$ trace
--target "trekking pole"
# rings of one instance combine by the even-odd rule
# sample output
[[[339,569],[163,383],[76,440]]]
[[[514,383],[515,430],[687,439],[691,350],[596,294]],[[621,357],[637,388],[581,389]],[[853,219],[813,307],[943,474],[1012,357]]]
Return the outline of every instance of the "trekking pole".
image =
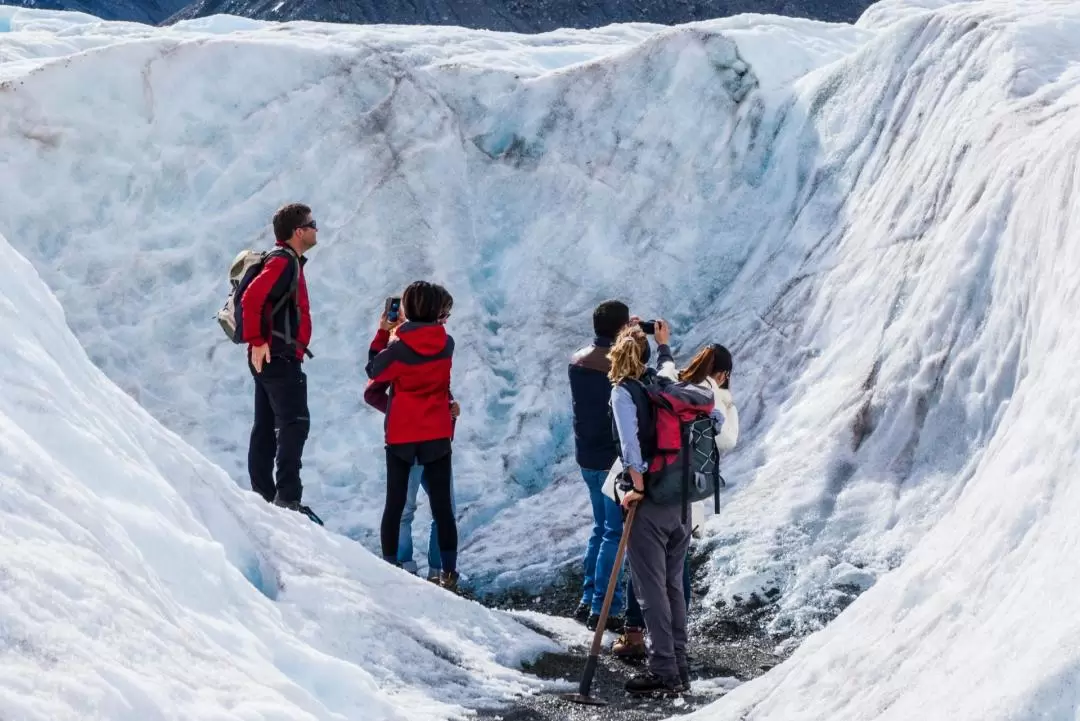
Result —
[[[608,705],[606,701],[590,696],[590,690],[597,666],[604,632],[631,529],[639,501],[631,506],[627,515],[601,611],[595,632],[589,656],[586,662],[580,682],[578,694],[564,694],[560,696],[565,700],[580,704],[600,706]]]

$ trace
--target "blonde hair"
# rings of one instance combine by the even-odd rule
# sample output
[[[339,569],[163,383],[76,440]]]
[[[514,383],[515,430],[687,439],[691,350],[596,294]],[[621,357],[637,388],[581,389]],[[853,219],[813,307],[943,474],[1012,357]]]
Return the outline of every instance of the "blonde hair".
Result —
[[[646,366],[642,359],[648,342],[644,332],[635,323],[624,328],[617,337],[607,356],[611,363],[611,367],[608,376],[612,384],[616,384],[628,378],[638,379],[645,373]]]

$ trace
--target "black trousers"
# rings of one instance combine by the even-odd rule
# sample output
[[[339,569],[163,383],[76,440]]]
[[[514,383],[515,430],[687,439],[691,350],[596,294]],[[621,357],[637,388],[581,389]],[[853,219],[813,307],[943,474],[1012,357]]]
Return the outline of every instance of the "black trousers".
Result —
[[[306,376],[299,360],[274,356],[258,374],[248,362],[255,386],[254,417],[249,446],[248,465],[251,487],[267,501],[272,502],[276,497],[284,502],[300,502],[302,495],[301,473],[303,449],[308,436],[310,424],[307,396]],[[275,463],[277,472],[276,483],[274,477]]]
[[[436,522],[443,572],[456,572],[458,536],[451,498],[452,456],[449,452],[434,460],[420,458],[427,480],[427,490],[433,518]],[[401,518],[407,499],[408,483],[413,460],[404,458],[390,447],[386,451],[387,473],[386,498],[381,524],[381,545],[383,558],[396,565]]]

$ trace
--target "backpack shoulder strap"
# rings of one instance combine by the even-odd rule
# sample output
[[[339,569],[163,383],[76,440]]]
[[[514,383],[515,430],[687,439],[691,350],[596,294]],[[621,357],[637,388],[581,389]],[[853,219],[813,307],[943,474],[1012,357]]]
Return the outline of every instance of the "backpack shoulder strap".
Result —
[[[641,401],[648,403],[650,402],[650,395],[647,387],[641,380],[633,378],[626,378],[619,382],[624,387],[634,400],[636,405]]]
[[[643,386],[647,397],[650,403],[666,410],[670,411],[674,411],[674,407],[668,398],[664,395],[665,386],[658,384],[648,386]]]
[[[291,300],[295,302],[298,286],[300,272],[299,265],[299,258],[291,249],[278,247],[268,252],[265,256],[267,259],[272,256],[286,257],[290,259],[290,266],[292,270],[292,277],[290,282],[288,291],[277,300],[272,307],[271,314],[276,315],[286,302]]]
[[[301,269],[299,256],[289,248],[282,248],[278,247],[266,254],[267,258],[273,255],[284,256],[291,259],[290,266],[293,272],[288,290],[272,305],[271,317],[277,314],[280,309],[291,300],[298,308],[297,293]],[[293,335],[292,320],[287,313],[284,320],[284,333],[273,329],[272,334],[283,339],[288,345],[301,347],[305,355],[309,357],[315,357],[306,346],[300,346]]]
[[[639,379],[627,378],[619,383],[627,390],[633,401],[638,421],[638,436],[643,458],[649,462],[656,452],[656,411],[648,386]]]

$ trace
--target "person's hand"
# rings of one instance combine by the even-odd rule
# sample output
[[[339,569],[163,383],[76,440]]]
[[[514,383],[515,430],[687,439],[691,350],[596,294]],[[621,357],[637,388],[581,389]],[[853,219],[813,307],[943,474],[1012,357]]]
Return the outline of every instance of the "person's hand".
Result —
[[[257,373],[261,373],[264,363],[270,363],[270,349],[268,344],[265,343],[260,345],[251,347],[250,354],[251,363]]]
[[[452,401],[450,405],[450,410],[452,418],[457,419],[460,415],[460,404],[456,401]]]
[[[620,505],[627,510],[632,506],[644,498],[644,480],[642,474],[636,470],[631,468],[629,472],[634,488],[623,496]]]
[[[644,498],[644,493],[633,490],[624,495],[621,500],[620,504],[624,509],[629,510],[634,505]]]
[[[666,320],[656,319],[655,335],[656,343],[663,345],[668,345],[670,342],[670,327]]]
[[[397,329],[405,322],[400,316],[400,313],[398,321],[389,321],[385,310],[380,317],[380,323],[379,328],[383,331],[388,331],[390,335],[390,342],[397,340],[396,333]]]

